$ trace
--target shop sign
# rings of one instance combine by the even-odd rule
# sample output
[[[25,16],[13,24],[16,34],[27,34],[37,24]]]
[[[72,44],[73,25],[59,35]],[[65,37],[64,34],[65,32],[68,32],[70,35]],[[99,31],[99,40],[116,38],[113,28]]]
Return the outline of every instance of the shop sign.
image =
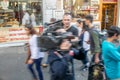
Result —
[[[117,0],[103,0],[103,2],[117,2]]]

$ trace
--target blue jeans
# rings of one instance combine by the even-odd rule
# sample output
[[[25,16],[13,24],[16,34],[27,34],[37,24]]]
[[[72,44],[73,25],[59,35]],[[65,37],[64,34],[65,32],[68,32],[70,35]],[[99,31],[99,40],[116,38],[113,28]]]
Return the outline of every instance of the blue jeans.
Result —
[[[85,59],[82,60],[82,63],[85,65],[87,65],[85,64],[89,62],[87,54],[89,52],[87,51],[89,50],[85,51],[84,55],[85,53]]]
[[[40,59],[34,59],[34,62],[32,64],[28,64],[28,68],[30,71],[34,79],[37,79],[37,77],[33,68],[34,63],[36,67],[36,68],[39,78],[39,80],[43,80],[43,74],[40,66],[41,64],[42,58],[38,58]]]

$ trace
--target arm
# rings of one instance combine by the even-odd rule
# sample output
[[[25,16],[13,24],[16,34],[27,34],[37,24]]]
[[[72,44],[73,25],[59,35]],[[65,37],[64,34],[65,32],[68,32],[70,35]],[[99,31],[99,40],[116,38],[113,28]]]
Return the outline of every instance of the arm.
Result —
[[[83,47],[85,50],[89,50],[90,49],[90,45],[89,40],[90,42],[90,36],[88,32],[89,31],[85,31],[84,33],[83,42]]]
[[[78,29],[76,27],[73,32],[73,35],[78,36]]]
[[[120,47],[119,45],[117,49],[120,54]]]
[[[95,47],[94,52],[96,53],[100,53],[101,51],[100,45],[100,41],[98,36],[100,35],[96,34],[98,33],[94,31],[91,33],[94,43]]]
[[[110,57],[117,61],[120,61],[120,51],[119,53],[118,49],[111,47],[110,46],[109,52],[110,50],[110,54],[108,54]],[[119,49],[120,49],[120,48],[119,47]]]
[[[30,58],[31,54],[30,48],[31,47],[27,46],[27,57],[25,63],[27,64]]]
[[[101,51],[100,46],[99,38],[96,32],[94,31],[93,30],[92,34],[91,34],[94,42],[95,48],[94,50],[95,54],[95,63],[99,63],[100,59],[99,60],[99,55]]]

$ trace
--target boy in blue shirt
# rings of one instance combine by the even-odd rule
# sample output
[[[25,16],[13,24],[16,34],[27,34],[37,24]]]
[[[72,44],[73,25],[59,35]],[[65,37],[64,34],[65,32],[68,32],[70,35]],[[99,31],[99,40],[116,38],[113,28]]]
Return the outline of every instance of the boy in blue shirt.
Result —
[[[107,41],[106,39],[102,44],[102,55],[104,62],[106,73],[109,80],[120,80],[120,46],[118,47],[116,47],[113,43],[113,41],[117,40],[119,38],[120,34],[120,28],[119,28],[115,26],[111,26],[109,30],[107,31],[108,35]]]

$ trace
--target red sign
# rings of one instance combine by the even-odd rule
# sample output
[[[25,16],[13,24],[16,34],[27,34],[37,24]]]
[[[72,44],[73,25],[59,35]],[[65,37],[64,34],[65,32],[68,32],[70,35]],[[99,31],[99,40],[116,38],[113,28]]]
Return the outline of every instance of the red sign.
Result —
[[[103,0],[103,2],[117,2],[117,0]]]

